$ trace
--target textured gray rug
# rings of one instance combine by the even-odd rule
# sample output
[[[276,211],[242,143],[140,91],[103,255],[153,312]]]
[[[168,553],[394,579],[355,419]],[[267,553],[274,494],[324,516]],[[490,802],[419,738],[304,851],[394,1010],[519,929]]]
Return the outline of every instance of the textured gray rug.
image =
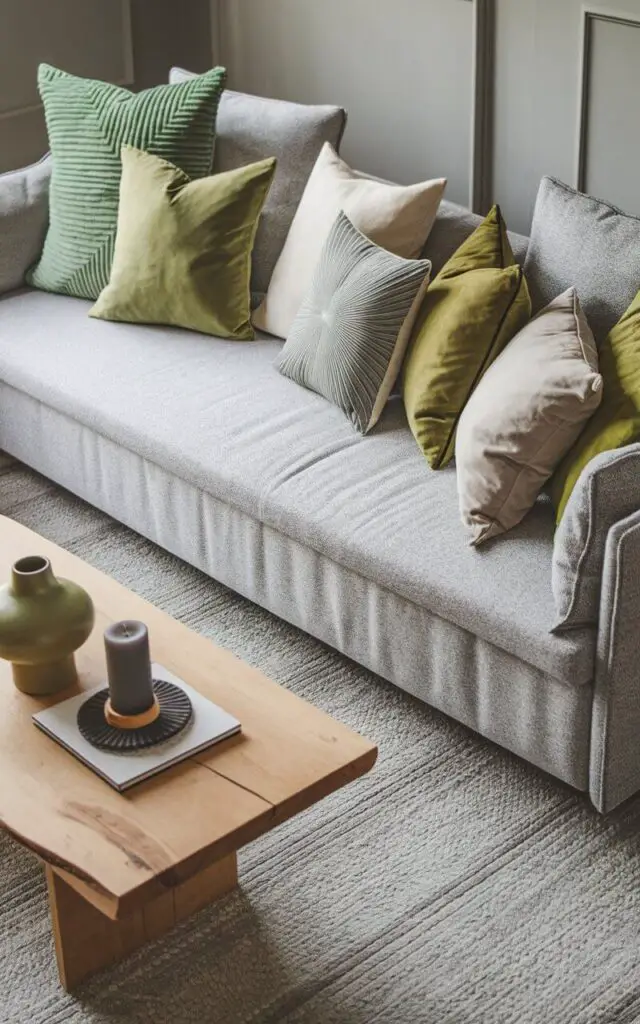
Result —
[[[379,742],[381,755],[374,772],[240,853],[241,890],[184,924],[170,936],[86,984],[73,998],[58,987],[41,867],[29,854],[0,834],[0,1021],[4,1024],[188,1024],[271,1024],[575,1024],[630,1023],[640,1019],[640,802],[604,822],[578,796],[229,591],[22,467],[0,456],[0,511],[48,536],[147,597],[178,618],[257,665],[285,685]]]

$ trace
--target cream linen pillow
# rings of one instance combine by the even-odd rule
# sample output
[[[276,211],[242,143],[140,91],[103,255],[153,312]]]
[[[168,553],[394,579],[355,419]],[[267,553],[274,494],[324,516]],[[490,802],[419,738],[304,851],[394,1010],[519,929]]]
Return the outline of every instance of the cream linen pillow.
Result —
[[[472,531],[471,543],[477,545],[516,526],[535,502],[538,493],[598,407],[602,397],[602,378],[598,371],[598,356],[593,334],[580,308],[575,288],[570,288],[547,306],[519,332],[483,376],[460,417],[455,448],[460,509],[463,521]]]
[[[368,178],[350,168],[337,154],[329,143],[325,143],[309,179],[282,251],[276,264],[265,299],[253,314],[254,327],[286,339],[313,280],[313,275],[325,243],[340,211],[344,212],[356,228],[377,245],[399,256],[410,259],[418,257],[433,225],[446,184],[446,179],[440,178],[407,187],[385,183]]]

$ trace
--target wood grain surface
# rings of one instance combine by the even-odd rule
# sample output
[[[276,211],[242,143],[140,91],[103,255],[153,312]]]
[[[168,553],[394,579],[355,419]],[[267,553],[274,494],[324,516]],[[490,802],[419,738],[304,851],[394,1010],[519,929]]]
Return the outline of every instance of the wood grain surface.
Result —
[[[8,578],[10,566],[20,556],[42,554],[50,559],[55,574],[78,581],[91,594],[96,608],[96,625],[89,641],[77,654],[80,688],[89,689],[106,679],[102,635],[108,623],[125,618],[141,619],[149,628],[153,658],[242,721],[242,733],[120,795],[32,724],[31,713],[77,692],[77,688],[45,700],[24,696],[12,685],[10,665],[0,661],[0,824],[55,869],[60,869],[58,879],[113,919],[128,917],[138,908],[166,893],[291,815],[307,807],[374,766],[377,747],[233,656],[195,633],[78,558],[4,517],[0,517],[0,580]]]

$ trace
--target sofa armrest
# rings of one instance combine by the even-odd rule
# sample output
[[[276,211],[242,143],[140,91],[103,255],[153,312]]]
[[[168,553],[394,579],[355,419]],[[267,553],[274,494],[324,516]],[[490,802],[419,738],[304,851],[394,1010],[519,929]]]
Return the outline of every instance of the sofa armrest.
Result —
[[[21,169],[0,174],[0,294],[13,290],[23,285],[26,272],[36,261],[41,253],[48,224],[48,194],[52,161],[48,154],[37,163]]]
[[[640,512],[635,512],[611,527],[607,535],[603,569],[592,720],[590,762],[590,793],[593,804],[604,814],[640,790]]]

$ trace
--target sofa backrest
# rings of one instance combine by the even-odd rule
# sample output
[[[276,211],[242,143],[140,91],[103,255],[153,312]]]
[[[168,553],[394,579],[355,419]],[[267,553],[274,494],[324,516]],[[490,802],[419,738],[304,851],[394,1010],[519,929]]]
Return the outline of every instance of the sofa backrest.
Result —
[[[422,256],[432,261],[432,276],[435,276],[455,251],[477,227],[482,221],[482,217],[457,204],[442,200],[436,220],[423,251]],[[508,236],[517,262],[523,266],[527,251],[529,238],[509,231]]]

